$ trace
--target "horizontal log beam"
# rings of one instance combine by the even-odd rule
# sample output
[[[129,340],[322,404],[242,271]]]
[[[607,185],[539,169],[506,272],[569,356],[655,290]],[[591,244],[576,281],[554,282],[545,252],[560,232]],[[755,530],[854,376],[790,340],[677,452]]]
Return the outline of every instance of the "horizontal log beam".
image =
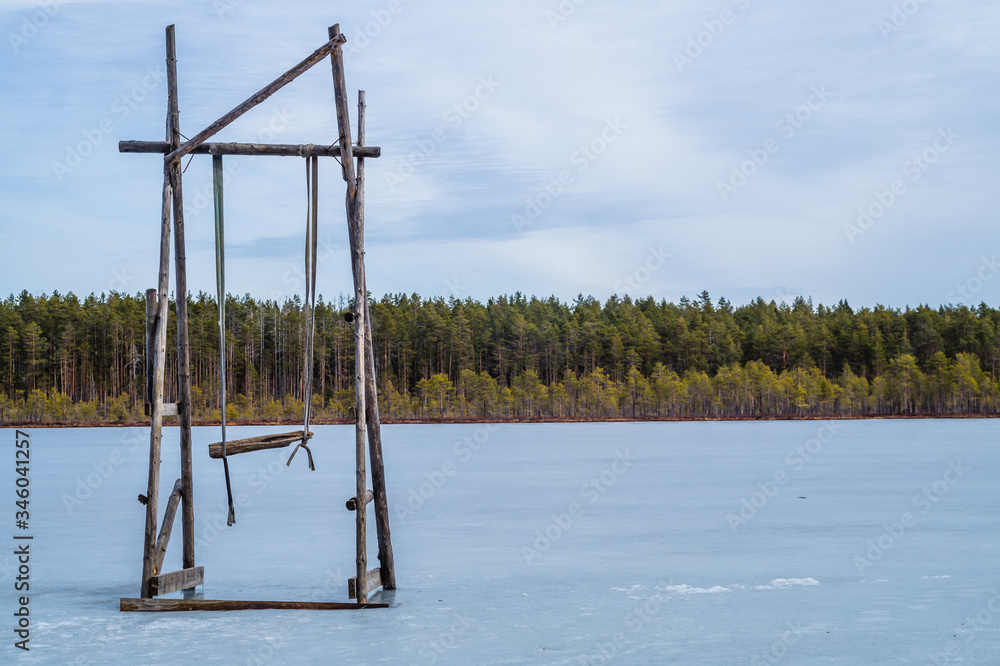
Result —
[[[272,144],[217,142],[203,144],[192,150],[192,154],[235,155],[259,155],[304,157],[310,154],[325,157],[340,157],[339,144],[328,145],[312,144]],[[170,151],[170,143],[163,141],[121,140],[119,144],[119,153],[156,153],[165,154]],[[354,156],[373,158],[380,157],[381,149],[377,146],[354,146],[353,151]]]
[[[191,588],[204,584],[204,567],[199,566],[154,576],[150,579],[150,590],[153,597]]]
[[[259,104],[330,54],[337,47],[346,42],[346,38],[342,35],[336,35],[312,54],[217,120],[167,155],[166,162],[172,162],[178,160],[201,145],[218,132],[233,122],[245,113]]]
[[[375,568],[368,571],[365,576],[365,590],[366,594],[373,591],[382,585],[381,576],[381,568]],[[349,598],[353,599],[357,598],[357,586],[356,577],[353,577],[348,580],[348,594]]]
[[[120,598],[120,608],[121,612],[160,612],[183,611],[228,611],[251,610],[351,610],[370,608],[389,608],[389,603],[314,602],[300,601],[266,601],[179,599],[150,599]]]

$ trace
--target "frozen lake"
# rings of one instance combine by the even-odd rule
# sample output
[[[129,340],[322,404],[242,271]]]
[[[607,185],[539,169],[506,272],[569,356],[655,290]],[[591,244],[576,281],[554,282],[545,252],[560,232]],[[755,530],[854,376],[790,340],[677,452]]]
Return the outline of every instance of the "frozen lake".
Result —
[[[146,489],[148,429],[30,429],[32,489],[31,652],[14,649],[13,545],[0,555],[2,663],[89,664],[285,663],[826,664],[1000,664],[1000,420],[893,420],[889,421],[449,425],[385,426],[383,432],[398,591],[383,596],[393,607],[360,611],[120,614],[118,598],[138,596],[144,511],[135,498]],[[225,528],[225,490],[221,461],[208,459],[206,446],[217,438],[218,428],[195,428],[197,559],[205,568],[204,598],[346,600],[346,579],[353,575],[354,518],[343,502],[353,495],[353,426],[317,426],[313,446],[318,472],[309,472],[303,455],[285,470],[288,449],[247,454],[231,459],[234,494],[244,496],[235,527]],[[178,473],[177,429],[165,429],[161,509]],[[0,481],[8,528],[0,538],[13,544],[14,465]],[[180,516],[163,569],[180,569]],[[231,439],[290,428],[230,428]],[[13,462],[15,432],[2,430],[3,449]],[[377,550],[373,529],[369,542],[370,562]]]

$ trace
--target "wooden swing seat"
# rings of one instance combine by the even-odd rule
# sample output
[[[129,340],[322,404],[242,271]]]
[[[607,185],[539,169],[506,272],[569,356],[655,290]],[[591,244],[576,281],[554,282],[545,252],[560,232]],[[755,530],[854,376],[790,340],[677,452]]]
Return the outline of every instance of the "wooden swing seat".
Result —
[[[295,431],[226,441],[226,456],[262,450],[288,447],[290,444],[300,441],[306,442],[315,434],[311,432],[304,435],[303,429]],[[222,442],[217,442],[209,445],[209,454],[212,459],[222,459]]]

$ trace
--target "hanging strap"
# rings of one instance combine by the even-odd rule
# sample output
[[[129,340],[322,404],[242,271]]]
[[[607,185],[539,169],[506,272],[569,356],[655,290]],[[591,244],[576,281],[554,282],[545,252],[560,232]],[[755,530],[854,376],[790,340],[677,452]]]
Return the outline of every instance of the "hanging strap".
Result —
[[[303,439],[292,452],[286,464],[290,464],[300,447],[306,450],[310,469],[315,470],[312,454],[306,442],[310,434],[309,428],[311,413],[314,347],[316,283],[316,269],[318,249],[318,156],[314,155],[310,146],[306,154],[307,209],[305,252],[305,271],[306,281],[304,307],[306,318],[305,324],[304,365],[304,390]]]
[[[217,289],[217,298],[219,321],[221,431],[222,437],[221,446],[228,501],[228,510],[227,525],[232,526],[235,522],[235,514],[226,447],[226,351],[225,306],[226,299],[225,282],[224,249],[223,194],[223,168],[221,155],[213,155],[213,180],[215,223]]]

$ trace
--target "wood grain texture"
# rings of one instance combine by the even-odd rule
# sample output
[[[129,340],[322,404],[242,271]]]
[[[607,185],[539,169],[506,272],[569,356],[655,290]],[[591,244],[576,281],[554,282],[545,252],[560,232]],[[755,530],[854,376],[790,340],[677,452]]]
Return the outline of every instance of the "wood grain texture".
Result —
[[[156,545],[154,555],[154,565],[153,574],[158,575],[161,569],[167,547],[175,518],[176,512],[181,498],[182,486],[181,480],[177,479],[168,500],[159,534],[156,541]]]
[[[364,581],[363,590],[367,593],[372,591],[381,586],[381,568],[375,568],[366,572],[364,576]],[[348,594],[349,598],[353,599],[357,598],[357,578],[352,577],[348,581]]]
[[[312,155],[341,158],[340,144],[325,145],[315,144],[273,144],[218,142],[211,142],[203,144],[192,150],[190,154],[237,155],[256,155],[302,157]],[[171,151],[170,142],[164,141],[121,140],[119,144],[119,153],[154,153],[167,154]],[[381,147],[355,145],[351,153],[357,157],[378,158],[381,154]]]
[[[364,306],[365,310],[366,418],[372,485],[374,497],[378,556],[382,573],[382,581],[386,589],[396,589],[390,531],[380,425],[373,340],[369,303],[365,298]],[[359,156],[357,162],[357,181],[355,202],[358,224],[363,232],[364,220],[365,167],[363,157]],[[365,92],[361,89],[358,94],[358,145],[365,146],[366,104]],[[352,261],[358,246],[351,242]]]
[[[164,162],[164,173],[161,208],[161,230],[157,296],[158,301],[155,325],[155,349],[153,363],[153,395],[151,404],[150,451],[149,457],[142,574],[140,586],[140,597],[150,597],[149,582],[154,570],[155,549],[157,533],[157,520],[164,391],[168,313],[171,218],[173,196],[170,166]],[[167,116],[168,120],[167,132],[169,136],[172,113],[171,91],[176,92],[174,25],[166,27],[166,64],[168,72],[174,72],[174,85],[172,89],[168,86]]]
[[[181,167],[178,159],[164,159],[172,192],[172,207],[174,230],[176,288],[177,354],[178,403],[180,422],[180,451],[181,457],[183,565],[186,570],[195,567],[193,472],[192,460],[190,351],[187,312],[186,255]],[[168,30],[167,86],[168,90],[168,140],[175,149],[180,144],[178,85],[173,25]]]
[[[228,456],[255,451],[287,447],[291,444],[299,441],[311,439],[314,433],[310,432],[307,436],[303,437],[303,430],[299,430],[286,433],[281,433],[226,441],[226,452]],[[212,459],[222,459],[222,447],[221,442],[209,444],[209,454]]]
[[[364,264],[363,226],[358,223],[356,200],[356,179],[353,158],[342,50],[337,47],[331,54],[342,168],[347,187],[346,205],[350,239],[357,252],[352,252],[352,268],[355,291],[355,383],[356,405],[355,443],[356,461],[356,497],[363,497],[367,487],[367,479],[365,441],[366,436],[365,353],[365,303],[367,299]],[[365,576],[367,569],[366,536],[366,511],[356,511],[356,578],[361,582],[356,596],[359,602],[366,602]],[[341,36],[338,24],[328,28],[331,42]]]
[[[204,584],[204,567],[195,567],[153,576],[150,582],[151,593],[153,597],[191,588]]]
[[[347,197],[349,202],[353,202],[355,193],[355,176],[348,107],[342,49],[336,48],[331,52],[331,61],[339,135],[338,141],[341,151],[341,161],[344,179],[347,183]],[[341,36],[339,24],[335,24],[327,30],[331,41]]]

